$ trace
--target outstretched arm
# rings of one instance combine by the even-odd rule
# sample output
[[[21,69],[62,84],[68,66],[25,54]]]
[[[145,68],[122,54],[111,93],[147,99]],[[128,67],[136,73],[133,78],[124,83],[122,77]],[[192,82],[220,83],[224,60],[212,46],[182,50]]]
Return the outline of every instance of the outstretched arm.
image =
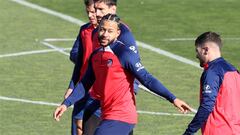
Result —
[[[133,74],[140,82],[141,83],[150,90],[158,95],[159,95],[165,98],[176,106],[181,112],[185,113],[191,109],[186,103],[179,99],[178,99],[159,81],[148,72],[147,71],[141,63],[139,55],[133,51],[129,50],[131,51],[125,51],[124,54],[118,56],[122,56],[120,58],[123,66]]]

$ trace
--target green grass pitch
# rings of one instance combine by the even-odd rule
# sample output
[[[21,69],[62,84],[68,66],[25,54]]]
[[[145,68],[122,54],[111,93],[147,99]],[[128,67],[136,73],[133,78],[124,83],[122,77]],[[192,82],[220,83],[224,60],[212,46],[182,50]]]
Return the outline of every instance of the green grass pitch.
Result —
[[[40,42],[47,38],[60,38],[75,39],[79,30],[79,26],[56,17],[18,4],[9,0],[0,0],[0,92],[0,96],[14,98],[55,103],[61,103],[66,88],[72,72],[73,65],[67,56],[58,52],[52,52],[12,57],[1,57],[6,54],[49,49]],[[168,41],[165,39],[182,38],[194,38],[203,32],[211,30],[220,33],[224,40],[223,56],[240,70],[240,60],[238,55],[240,54],[240,23],[240,10],[238,7],[240,1],[236,0],[205,0],[197,1],[185,0],[181,1],[177,0],[119,0],[118,9],[118,13],[124,22],[128,24],[137,40],[142,41],[151,45],[181,56],[197,62],[195,55],[194,40],[174,41]],[[71,108],[65,113],[60,122],[55,122],[51,116],[56,106],[41,105],[12,101],[8,101],[0,99],[0,131],[1,135],[36,135],[40,134],[45,135],[70,134]],[[140,47],[139,49],[144,66],[178,97],[184,100],[196,109],[198,107],[199,85],[199,80],[202,70],[197,68],[147,50]],[[134,131],[135,135],[181,135],[193,117],[139,114],[138,123]],[[28,0],[28,1],[87,22],[83,2],[79,0]],[[140,91],[137,97],[137,106],[138,110],[154,112],[177,113],[179,112],[168,102],[143,91]],[[62,42],[48,42],[58,47],[67,48],[72,47],[73,41],[66,41]]]

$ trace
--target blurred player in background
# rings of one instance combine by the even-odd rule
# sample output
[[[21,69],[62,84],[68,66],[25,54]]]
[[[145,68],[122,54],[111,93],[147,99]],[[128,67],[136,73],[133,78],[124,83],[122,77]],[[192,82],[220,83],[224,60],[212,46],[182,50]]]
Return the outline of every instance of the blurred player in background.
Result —
[[[93,52],[90,58],[88,70],[81,81],[77,85],[74,89],[73,93],[66,99],[64,100],[63,104],[56,109],[54,113],[54,118],[58,121],[62,114],[66,111],[69,106],[84,97],[90,88],[93,87],[91,94],[95,97],[100,101],[102,114],[101,115],[102,120],[100,124],[95,131],[94,135],[128,135],[133,129],[137,121],[136,103],[134,93],[134,78],[137,78],[142,84],[155,93],[166,98],[169,101],[175,105],[182,112],[186,112],[191,109],[186,103],[178,99],[166,88],[155,78],[149,73],[147,71],[141,63],[139,54],[133,50],[117,39],[121,32],[120,27],[120,20],[118,16],[114,14],[108,14],[102,18],[98,31],[98,37],[100,45],[100,48]]]
[[[240,135],[240,75],[236,68],[229,63],[221,57],[221,53],[222,43],[220,36],[216,33],[212,32],[207,32],[202,34],[196,39],[195,44],[197,56],[200,62],[200,66],[204,68],[200,81],[200,105],[197,113],[189,125],[184,134],[185,135],[192,135],[196,132],[201,128],[203,135]]]
[[[64,98],[67,98],[72,92],[75,86],[85,73],[88,65],[88,60],[90,55],[93,51],[95,48],[93,47],[92,40],[92,32],[97,26],[97,21],[94,7],[94,3],[93,0],[84,0],[84,2],[89,20],[90,21],[82,26],[81,27],[79,33],[76,40],[70,53],[70,60],[75,64],[74,69],[69,87],[64,96]],[[84,108],[87,98],[85,98],[80,101],[75,103],[72,115],[72,127],[71,131],[72,135],[82,135],[82,126],[83,112]]]

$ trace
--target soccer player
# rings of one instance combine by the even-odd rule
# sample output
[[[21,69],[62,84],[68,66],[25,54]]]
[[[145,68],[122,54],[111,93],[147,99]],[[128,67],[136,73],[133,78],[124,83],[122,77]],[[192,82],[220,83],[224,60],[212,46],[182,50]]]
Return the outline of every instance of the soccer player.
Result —
[[[90,31],[88,29],[87,34],[89,36],[85,36],[85,38],[78,38],[75,43],[73,48],[70,54],[70,59],[74,62],[76,63],[72,77],[72,82],[71,80],[70,86],[66,93],[66,97],[71,93],[74,87],[78,81],[84,73],[87,66],[87,61],[86,61],[91,51],[90,46],[91,48],[91,45],[87,45],[87,49],[90,51],[82,51],[85,50],[81,44],[78,48],[79,43],[88,41],[87,44],[90,44],[89,35]],[[88,113],[86,113],[88,117],[87,116],[85,120],[83,120],[84,128],[86,134],[92,134],[91,132],[95,130],[94,123],[95,125],[101,120],[97,117],[100,115],[100,111],[95,104],[98,104],[98,101],[94,101],[91,96],[87,95],[84,99],[84,103],[83,101],[77,103],[79,107],[78,108],[74,108],[73,112],[79,114],[79,118],[78,118],[78,114],[76,118],[80,119],[82,119],[82,115],[83,111],[81,110],[85,109],[84,105],[88,107],[87,111],[88,110],[91,109],[95,115],[92,115]],[[94,0],[94,5],[96,9],[97,14],[96,12],[98,22],[100,22],[101,18],[105,15],[109,13],[116,13],[117,5],[117,0]],[[129,29],[125,24],[121,23],[120,28],[121,29],[121,33],[119,37],[118,38],[121,42],[125,43],[129,48],[136,52],[138,52],[138,51],[135,40],[132,34]],[[95,30],[92,35],[93,35],[92,40],[93,38],[93,47],[94,49],[99,47],[98,38],[97,28],[95,28]],[[134,89],[135,93],[137,93],[138,87],[138,81],[135,81],[134,85]],[[77,122],[81,125],[83,125],[82,124],[78,122],[83,122],[78,120]],[[91,4],[92,5],[92,0],[90,0],[91,2],[87,2]],[[80,41],[82,40],[80,39],[88,39],[86,40]],[[85,56],[84,58],[82,55],[83,53]],[[81,127],[79,126],[78,126],[80,131]],[[86,101],[88,103],[85,105]],[[77,51],[80,50],[79,52]],[[81,58],[76,58],[79,57]],[[78,61],[81,60],[83,61]]]
[[[137,122],[137,118],[136,105],[134,93],[134,78],[137,78],[142,84],[155,93],[166,98],[183,112],[187,112],[190,108],[186,103],[178,99],[166,88],[155,78],[149,73],[147,71],[141,63],[140,58],[138,53],[131,49],[123,43],[116,38],[121,34],[120,25],[120,20],[117,15],[113,14],[108,14],[102,18],[98,31],[98,35],[99,42],[101,47],[92,53],[91,57],[90,57],[88,70],[81,81],[78,83],[73,92],[68,98],[64,100],[63,104],[58,107],[57,108],[54,113],[54,117],[58,122],[63,112],[67,110],[67,107],[84,97],[85,93],[88,92],[89,88],[93,87],[91,94],[100,101],[102,114],[101,115],[102,120],[100,124],[97,128],[94,134],[97,135],[128,135],[132,130]]]
[[[115,14],[117,9],[117,0],[94,0],[94,5],[98,22],[99,24],[103,16],[108,14],[109,13]],[[132,50],[138,53],[138,49],[136,44],[135,39],[129,28],[125,24],[121,22],[120,25],[121,32],[119,36],[118,35],[118,40],[122,42]],[[92,97],[90,96],[90,100],[91,104],[90,105],[86,105],[84,116],[86,116],[84,120],[83,118],[84,132],[86,134],[91,134],[92,131],[95,131],[93,130],[85,130],[88,129],[91,125],[91,129],[94,129],[93,123],[98,123],[96,122],[88,122],[91,121],[91,117],[95,117],[94,119],[98,120],[97,119],[97,117],[93,116],[90,114],[93,113],[94,113],[95,109],[98,109],[97,106],[93,106],[93,105],[97,105],[99,101],[98,101],[91,99]],[[98,28],[96,28],[93,32],[92,36],[94,49],[100,47],[98,40],[98,31],[97,33]],[[138,89],[138,83],[137,79],[134,83],[134,92],[137,93]],[[76,70],[74,71],[79,71],[79,67],[81,66],[76,66]],[[97,110],[95,114],[97,116],[99,116],[96,114],[99,114],[99,110]],[[75,72],[75,76],[78,76],[79,72]],[[91,113],[88,112],[89,109],[90,107]],[[89,102],[89,99],[87,99],[87,102]]]
[[[82,77],[86,71],[88,64],[88,60],[90,55],[93,51],[95,48],[93,47],[92,40],[92,32],[97,26],[97,22],[93,0],[84,0],[84,2],[86,9],[87,14],[89,19],[89,23],[84,24],[80,29],[79,33],[76,40],[70,53],[70,60],[75,64],[74,69],[69,87],[66,92],[64,98],[67,98],[72,91],[73,91],[74,87],[77,83]],[[71,131],[72,135],[82,135],[82,126],[83,112],[85,104],[87,97],[80,101],[75,103],[72,115],[72,127]]]
[[[116,14],[117,10],[117,0],[94,0],[94,6],[96,13],[96,17],[99,24],[102,18],[102,17],[108,14]],[[121,32],[118,38],[118,40],[122,42],[132,50],[138,53],[138,48],[135,39],[128,26],[122,22],[121,22],[119,27],[120,27]],[[98,33],[96,28],[93,32],[93,46],[99,47],[98,34]],[[139,88],[138,87],[139,83],[136,79],[134,82],[134,91],[136,95],[137,93]]]
[[[200,81],[200,105],[197,113],[189,125],[184,134],[185,135],[192,135],[196,132],[201,128],[203,135],[240,135],[240,75],[236,68],[234,67],[223,58],[222,59],[221,54],[222,42],[220,37],[217,33],[213,32],[205,32],[198,37],[195,42],[196,51],[197,55],[196,56],[200,62],[200,66],[204,68]]]
[[[117,8],[117,0],[94,0],[94,5],[96,13],[98,24],[101,21],[102,17],[110,13],[112,14],[116,14]],[[99,114],[99,108],[95,105],[99,105],[99,101],[90,99],[92,104],[86,106],[83,119],[84,131],[84,133],[89,134],[91,134],[94,130],[97,127],[93,125],[94,121],[91,121],[92,117],[95,117],[96,121],[97,119],[98,118],[91,114]],[[133,35],[127,25],[122,22],[121,21],[120,26],[121,32],[119,36],[118,35],[118,40],[122,42],[132,50],[138,53],[138,48],[136,44],[135,39]],[[96,48],[100,46],[98,40],[98,28],[96,28],[93,32],[93,46]],[[136,79],[134,82],[134,93],[137,94],[139,82]],[[90,129],[94,129],[93,130],[90,130]],[[89,129],[90,126],[91,128]]]

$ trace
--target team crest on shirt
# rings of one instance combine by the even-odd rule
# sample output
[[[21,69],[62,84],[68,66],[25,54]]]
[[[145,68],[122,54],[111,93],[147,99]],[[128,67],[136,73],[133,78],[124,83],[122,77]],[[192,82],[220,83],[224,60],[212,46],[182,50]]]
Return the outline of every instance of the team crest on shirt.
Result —
[[[113,60],[112,59],[108,59],[107,62],[107,66],[110,67],[112,66],[113,62]]]
[[[135,53],[137,53],[137,50],[135,46],[130,46],[129,49],[131,50]]]
[[[203,90],[202,93],[212,93],[210,85],[206,84],[203,86]]]
[[[135,65],[136,69],[137,67],[137,72],[144,68],[144,66],[139,62],[138,61]]]

